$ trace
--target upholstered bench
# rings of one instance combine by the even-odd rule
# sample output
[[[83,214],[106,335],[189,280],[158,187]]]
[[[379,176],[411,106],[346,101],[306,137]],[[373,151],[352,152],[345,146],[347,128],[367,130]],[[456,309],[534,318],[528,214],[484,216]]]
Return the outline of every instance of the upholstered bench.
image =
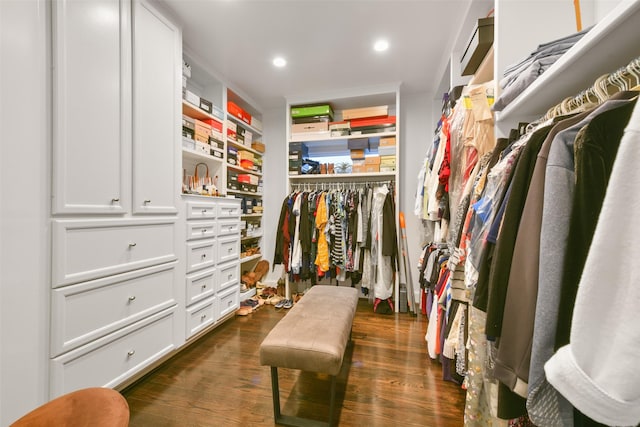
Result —
[[[271,367],[272,388],[275,423],[292,426],[331,425],[334,419],[336,375],[340,372],[346,348],[350,339],[353,320],[357,308],[358,296],[356,288],[335,286],[317,285],[310,288],[295,306],[278,323],[269,333],[260,346],[260,364]],[[329,423],[324,423],[298,417],[283,415],[280,411],[278,376],[277,367],[327,374],[331,377]]]

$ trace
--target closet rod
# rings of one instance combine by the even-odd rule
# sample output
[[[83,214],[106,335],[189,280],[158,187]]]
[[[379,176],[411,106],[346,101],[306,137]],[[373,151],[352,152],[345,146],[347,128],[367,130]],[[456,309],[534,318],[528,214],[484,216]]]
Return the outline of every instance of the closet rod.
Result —
[[[291,187],[296,190],[305,190],[309,191],[318,190],[335,190],[356,189],[371,186],[378,186],[386,184],[390,186],[394,185],[393,181],[387,180],[367,180],[369,181],[347,182],[318,182],[312,183],[308,182],[302,183],[290,183]]]
[[[600,104],[607,100],[614,94],[621,91],[636,90],[640,90],[640,57],[634,59],[628,64],[611,73],[603,75],[596,80],[593,85],[574,96],[567,98],[548,110],[546,114],[531,124],[538,124],[557,116],[582,111]]]

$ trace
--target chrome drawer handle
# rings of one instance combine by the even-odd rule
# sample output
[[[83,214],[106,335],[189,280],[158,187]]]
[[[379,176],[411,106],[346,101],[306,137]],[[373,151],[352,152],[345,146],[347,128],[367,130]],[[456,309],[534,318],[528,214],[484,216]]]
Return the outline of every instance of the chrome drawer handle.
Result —
[[[206,318],[206,314],[202,314],[201,316],[201,320],[204,320]]]
[[[202,232],[202,233],[206,233],[207,231],[207,229],[203,229]]]
[[[135,247],[137,245],[134,241],[133,243],[129,243],[128,247],[129,245],[130,249],[131,247]]]
[[[208,211],[206,209],[202,209],[202,213],[206,213]]]
[[[228,248],[228,252],[231,253],[233,250],[233,248]]]
[[[130,350],[129,352],[128,350],[127,357],[131,357],[135,354],[135,350]]]
[[[202,254],[202,258],[206,258],[206,254]]]
[[[133,301],[136,299],[136,296],[129,296],[128,299],[128,301],[132,302]]]
[[[228,277],[229,280],[233,278],[233,274],[229,274]]]
[[[117,198],[112,198],[112,203],[120,202],[118,201],[121,199]]]
[[[202,287],[202,289],[206,289],[207,285],[205,284],[203,284]]]
[[[151,200],[149,199],[147,199],[142,203],[146,204],[150,204],[151,202]]]

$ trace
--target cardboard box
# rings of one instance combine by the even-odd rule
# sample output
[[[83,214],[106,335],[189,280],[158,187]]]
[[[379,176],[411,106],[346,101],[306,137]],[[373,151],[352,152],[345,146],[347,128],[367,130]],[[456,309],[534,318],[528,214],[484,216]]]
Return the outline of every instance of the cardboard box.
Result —
[[[380,164],[383,165],[383,164],[387,165],[391,165],[395,166],[396,163],[396,159],[395,155],[387,156],[382,156],[381,154],[380,159]]]
[[[479,19],[469,40],[460,60],[461,75],[465,76],[474,74],[492,45],[494,37],[494,17]]]
[[[350,155],[351,159],[357,160],[364,159],[365,157],[365,150],[363,149],[353,149],[351,150],[350,151]]]
[[[365,165],[352,165],[352,173],[364,173],[366,172]]]
[[[380,165],[380,172],[393,172],[396,170],[395,166],[386,166]]]
[[[352,150],[357,149],[368,149],[369,147],[369,139],[367,138],[351,138],[353,139],[349,139],[347,143],[348,149]]]
[[[300,154],[300,158],[304,157],[308,157],[308,149],[307,145],[301,142],[290,142],[289,145],[289,154]]]
[[[320,116],[313,116],[305,117],[293,118],[292,121],[293,124],[297,124],[316,123],[324,122],[328,123],[331,122],[331,117],[328,115],[322,115]]]
[[[343,110],[342,116],[343,120],[348,120],[365,118],[388,116],[388,108],[387,104],[382,106],[378,106],[361,108],[349,109]]]
[[[195,134],[195,135],[194,139],[198,142],[204,143],[208,145],[208,142],[209,138],[210,137],[199,134]]]
[[[188,102],[198,107],[199,107],[200,103],[200,97],[194,93],[188,90],[184,90],[184,99]]]
[[[292,134],[298,133],[313,132],[317,132],[328,131],[328,122],[318,122],[314,123],[292,124],[291,129]]]
[[[207,142],[203,142],[196,140],[196,151],[199,152],[209,155],[210,153],[210,147],[208,143]]]
[[[251,176],[253,175],[247,174],[238,174],[237,179],[238,182],[241,183],[247,183],[247,184],[251,183]]]
[[[202,122],[210,126],[212,131],[216,131],[221,133],[223,127],[222,123],[216,120],[212,119],[203,119]]]
[[[321,141],[319,140],[324,140],[330,138],[332,132],[328,131],[312,132],[307,132],[301,133],[291,134],[291,141],[298,142],[316,140]]]
[[[230,120],[227,120],[226,122],[227,130],[231,130],[235,133],[237,133],[237,128],[238,128],[236,123]]]
[[[380,172],[380,165],[378,164],[365,164],[365,168],[364,172],[367,173],[373,173]]]
[[[259,141],[253,141],[251,144],[252,149],[253,149],[261,153],[264,153],[265,151],[265,144]]]
[[[299,106],[291,106],[291,117],[296,118],[327,115],[333,117],[333,112],[332,107],[328,104],[320,104],[322,105]]]
[[[205,99],[201,97],[200,98],[199,108],[208,113],[211,113],[212,111],[212,106],[213,108],[211,101]]]
[[[378,154],[381,156],[394,156],[395,158],[396,151],[396,147],[394,146],[379,146],[378,149]]]
[[[182,64],[182,72],[183,76],[190,78],[191,76],[191,65],[189,64],[183,59]]]
[[[385,136],[380,138],[379,146],[382,147],[386,147],[395,146],[396,144],[396,137],[394,136]]]
[[[183,128],[187,128],[190,129],[195,132],[195,120],[189,116],[183,115],[182,122],[182,124]]]
[[[262,122],[258,119],[256,117],[252,116],[250,125],[256,129],[260,131],[262,131],[263,126]]]
[[[380,162],[381,160],[379,155],[369,155],[365,156],[365,164],[368,165],[380,165]]]
[[[252,124],[251,123],[252,118],[250,114],[232,101],[227,101],[227,112],[235,117],[248,124]]]

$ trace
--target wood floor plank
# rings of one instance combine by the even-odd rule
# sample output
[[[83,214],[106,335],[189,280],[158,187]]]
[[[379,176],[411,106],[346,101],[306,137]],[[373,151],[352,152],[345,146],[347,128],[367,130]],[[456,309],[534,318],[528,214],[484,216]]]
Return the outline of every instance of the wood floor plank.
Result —
[[[122,392],[130,405],[130,427],[195,426],[274,426],[269,367],[259,365],[259,345],[270,330],[287,312],[267,305],[248,316],[231,319]],[[337,398],[340,426],[398,426],[456,427],[463,425],[464,392],[456,383],[443,381],[441,365],[427,357],[424,337],[427,325],[424,317],[407,314],[381,315],[373,313],[371,304],[361,299],[353,326],[353,344],[348,347],[342,372],[338,377]],[[324,420],[328,414],[330,381],[327,375],[279,369],[279,376],[282,412],[286,414]]]

